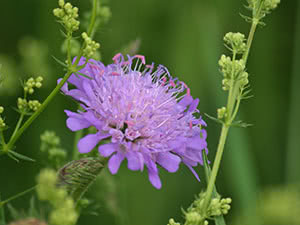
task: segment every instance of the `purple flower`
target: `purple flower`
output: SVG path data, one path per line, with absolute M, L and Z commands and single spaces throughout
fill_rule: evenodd
M 73 112 L 65 110 L 68 117 L 66 122 L 69 129 L 75 131 L 93 126 L 97 129 L 97 133 L 85 135 L 78 143 L 79 153 L 89 153 L 102 139 L 111 140 L 106 144 L 99 145 L 98 149 L 100 154 L 105 157 L 109 157 L 108 168 L 112 174 L 117 173 L 121 163 L 126 158 L 129 170 L 143 170 L 145 164 L 147 168 L 150 182 L 157 188 L 161 188 L 161 181 L 158 174 L 158 164 L 170 172 L 176 172 L 181 161 L 191 170 L 199 181 L 199 177 L 193 168 L 202 162 L 201 150 L 205 149 L 207 153 L 206 132 L 201 126 L 207 126 L 201 118 L 195 118 L 194 113 L 198 112 L 197 107 L 200 99 L 193 99 L 186 84 L 171 76 L 166 68 L 160 64 L 156 69 L 153 63 L 150 65 L 146 64 L 144 56 L 136 55 L 132 57 L 128 56 L 126 61 L 122 54 L 118 54 L 112 58 L 114 63 L 106 66 L 99 62 L 91 59 L 79 73 L 86 76 L 72 74 L 67 82 L 76 88 L 70 89 L 66 83 L 62 88 L 63 92 L 81 103 L 83 111 Z M 81 57 L 79 65 L 83 65 L 86 59 Z

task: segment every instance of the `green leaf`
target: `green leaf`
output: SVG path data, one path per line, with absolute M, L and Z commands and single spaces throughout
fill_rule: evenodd
M 209 180 L 211 173 L 211 168 L 210 168 L 207 156 L 205 150 L 202 150 L 203 165 L 204 167 L 206 178 L 207 184 L 209 181 Z M 225 219 L 224 219 L 223 215 L 219 216 L 214 217 L 215 223 L 217 225 L 226 225 Z M 218 194 L 215 186 L 214 186 L 212 194 L 212 198 L 215 198 L 219 196 L 219 194 Z
M 205 116 L 214 121 L 218 123 L 223 124 L 224 122 L 223 121 L 219 119 L 209 115 L 205 113 Z
M 66 68 L 68 67 L 66 64 L 54 56 L 52 54 L 53 59 L 59 64 Z
M 13 151 L 11 150 L 9 150 L 9 155 L 14 159 L 17 161 L 20 161 L 17 159 L 20 159 L 26 161 L 35 162 L 35 160 L 29 157 Z

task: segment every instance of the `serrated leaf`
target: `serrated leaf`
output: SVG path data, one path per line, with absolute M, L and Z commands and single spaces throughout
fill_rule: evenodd
M 25 161 L 35 162 L 35 160 L 29 157 L 16 152 L 11 150 L 9 150 L 9 154 L 10 154 L 17 159 L 18 162 L 18 159 L 21 159 Z
M 209 181 L 209 180 L 211 173 L 211 168 L 210 168 L 207 156 L 205 150 L 202 150 L 202 154 L 203 164 L 205 172 L 207 184 Z M 225 219 L 224 219 L 223 215 L 219 216 L 214 217 L 215 225 L 226 225 Z M 215 184 L 213 190 L 212 194 L 212 198 L 215 198 L 219 196 L 219 193 L 218 195 L 217 191 Z

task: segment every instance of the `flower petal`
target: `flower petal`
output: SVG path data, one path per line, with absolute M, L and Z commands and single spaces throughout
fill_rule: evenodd
M 67 127 L 72 131 L 76 131 L 86 128 L 90 127 L 92 125 L 87 121 L 85 120 L 72 117 L 69 117 L 66 122 Z
M 109 160 L 108 163 L 108 167 L 110 171 L 112 174 L 116 174 L 119 168 L 121 163 L 124 159 L 125 158 L 123 154 L 119 152 L 118 152 L 112 156 Z
M 108 157 L 109 156 L 113 153 L 119 149 L 118 144 L 117 144 L 107 143 L 109 144 L 104 144 L 99 146 L 98 150 L 100 154 L 104 157 Z
M 155 188 L 160 189 L 162 185 L 161 182 L 160 177 L 159 179 L 158 171 L 148 170 L 149 179 L 151 183 Z
M 135 152 L 130 152 L 126 154 L 126 156 L 128 163 L 128 168 L 131 170 L 141 170 L 142 172 L 144 164 L 143 161 L 142 154 L 138 152 L 134 153 Z
M 157 163 L 158 163 L 168 171 L 171 172 L 176 172 L 178 170 L 179 166 L 179 165 L 181 161 L 180 157 L 174 154 L 166 152 L 161 152 L 163 153 L 158 153 L 157 158 Z
M 91 151 L 98 143 L 102 138 L 103 140 L 103 135 L 101 135 L 98 133 L 94 134 L 89 134 L 84 137 L 81 139 L 79 141 L 77 146 L 80 153 L 87 153 Z

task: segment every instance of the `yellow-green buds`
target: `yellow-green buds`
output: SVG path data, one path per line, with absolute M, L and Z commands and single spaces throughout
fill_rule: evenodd
M 217 109 L 217 111 L 218 119 L 222 119 L 222 118 L 226 117 L 227 113 L 226 115 L 227 110 L 226 107 L 224 107 Z
M 6 126 L 6 125 L 2 117 L 0 117 L 0 130 L 4 129 Z
M 77 20 L 78 16 L 78 9 L 77 7 L 73 7 L 71 3 L 65 3 L 64 0 L 59 0 L 58 5 L 59 3 L 60 8 L 57 8 L 53 10 L 53 12 L 54 16 L 58 17 L 67 31 L 72 32 L 73 32 L 79 29 L 79 24 L 81 23 Z
M 38 110 L 41 105 L 41 103 L 37 100 L 29 100 L 28 102 L 28 106 L 31 110 L 35 112 L 36 111 Z
M 170 219 L 168 224 L 166 225 L 180 225 L 180 223 L 175 222 L 174 219 Z
M 54 190 L 56 186 L 57 181 L 57 177 L 55 171 L 50 169 L 43 169 L 39 174 L 37 178 L 37 181 L 38 185 L 36 189 L 38 196 L 40 200 L 48 200 L 52 198 L 55 193 L 54 194 Z
M 6 127 L 6 125 L 3 118 L 0 116 L 0 130 L 1 130 Z M 0 106 L 0 113 L 1 115 L 4 111 L 4 107 Z
M 67 191 L 63 188 L 57 186 L 57 177 L 55 171 L 50 169 L 45 169 L 40 172 L 37 178 L 37 193 L 40 200 L 45 200 L 50 202 L 53 208 L 52 212 L 50 214 L 50 224 L 55 225 L 74 225 L 78 219 L 78 215 L 75 208 L 75 203 L 71 197 L 69 197 Z
M 96 41 L 94 41 L 89 37 L 88 36 L 86 32 L 82 33 L 82 38 L 83 38 L 86 45 L 86 46 L 83 51 L 85 57 L 90 58 L 94 55 L 96 51 L 100 46 L 100 44 L 95 42 Z
M 264 0 L 263 3 L 263 8 L 266 10 L 271 11 L 269 10 L 274 10 L 278 5 L 280 2 L 280 0 Z
M 65 160 L 67 156 L 67 154 L 65 150 L 60 147 L 60 138 L 52 131 L 46 131 L 40 136 L 41 140 L 41 148 L 40 148 L 43 153 L 47 154 L 48 161 L 54 168 L 58 168 L 61 167 Z
M 35 79 L 32 77 L 28 79 L 25 83 L 24 88 L 24 92 L 26 93 L 33 94 L 34 92 L 34 88 L 41 88 L 42 86 L 42 84 L 43 78 L 40 76 Z
M 238 32 L 239 33 L 235 33 L 229 32 L 224 37 L 224 39 L 226 47 L 237 54 L 243 54 L 245 51 L 246 50 L 245 35 Z
M 17 101 L 17 106 L 20 111 L 22 111 L 26 109 L 27 107 L 27 100 L 25 99 L 23 99 L 19 97 Z
M 227 214 L 230 208 L 230 203 L 232 202 L 231 198 L 226 198 L 222 199 L 218 198 L 213 198 L 211 201 L 209 208 L 210 214 L 212 216 L 219 216 L 223 214 Z

